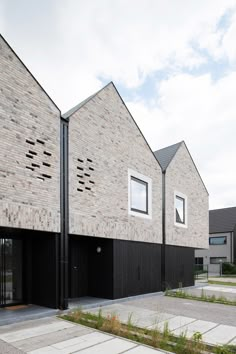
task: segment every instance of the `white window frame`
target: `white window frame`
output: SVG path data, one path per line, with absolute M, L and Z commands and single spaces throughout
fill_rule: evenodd
M 142 218 L 148 219 L 152 219 L 152 179 L 137 172 L 131 169 L 128 169 L 128 214 L 132 216 L 136 216 Z M 148 214 L 132 210 L 131 209 L 131 177 L 133 177 L 146 183 L 147 183 L 148 203 Z
M 176 191 L 174 193 L 174 225 L 178 227 L 187 228 L 188 226 L 188 200 L 186 195 L 180 192 Z M 184 218 L 185 222 L 184 223 L 180 223 L 176 222 L 176 209 L 175 207 L 176 197 L 180 197 L 180 198 L 184 199 Z

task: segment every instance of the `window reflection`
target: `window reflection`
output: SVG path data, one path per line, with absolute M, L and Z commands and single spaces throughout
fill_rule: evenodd
M 182 198 L 178 196 L 176 196 L 175 201 L 176 218 L 176 222 L 184 224 L 185 222 L 185 200 Z
M 148 213 L 148 186 L 147 182 L 145 182 L 134 177 L 131 177 L 131 210 L 138 211 L 144 213 Z

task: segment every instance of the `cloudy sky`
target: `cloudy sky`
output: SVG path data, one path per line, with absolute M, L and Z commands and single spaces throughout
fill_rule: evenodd
M 72 0 L 0 0 L 0 31 L 63 112 L 67 110 L 112 80 L 118 89 L 153 150 L 184 140 L 188 147 L 196 163 L 210 194 L 210 208 L 218 208 L 236 205 L 236 6 L 236 0 Z

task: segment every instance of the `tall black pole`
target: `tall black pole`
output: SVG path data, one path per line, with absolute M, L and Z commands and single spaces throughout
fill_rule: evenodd
M 59 308 L 63 310 L 68 308 L 68 245 L 69 217 L 68 194 L 68 121 L 61 119 L 61 129 L 60 168 L 60 188 L 61 220 L 61 228 L 59 248 Z
M 166 213 L 166 202 L 165 198 L 166 198 L 165 192 L 166 186 L 165 175 L 165 171 L 163 171 L 162 176 L 162 238 L 161 257 L 161 285 L 162 291 L 165 291 L 166 289 L 166 246 L 166 227 L 165 223 Z

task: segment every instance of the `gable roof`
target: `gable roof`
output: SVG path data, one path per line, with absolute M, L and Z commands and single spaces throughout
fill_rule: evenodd
M 184 144 L 185 147 L 188 153 L 197 172 L 208 195 L 209 195 L 208 191 L 199 172 L 193 159 L 184 141 L 180 141 L 182 142 L 177 143 L 161 149 L 154 152 L 154 154 L 160 165 L 162 169 L 162 172 L 165 173 L 170 163 L 173 159 L 181 145 Z
M 102 88 L 87 98 L 72 108 L 63 114 L 62 113 L 62 118 L 67 119 L 82 107 L 91 100 L 98 94 L 108 86 L 111 84 L 115 85 L 111 82 L 109 82 L 106 86 Z
M 154 152 L 154 154 L 159 162 L 164 173 L 165 170 L 166 171 L 167 168 L 170 163 L 181 145 L 184 142 L 182 141 L 180 142 L 167 147 L 161 149 Z
M 152 154 L 160 167 L 161 168 L 160 162 L 158 160 L 142 132 L 132 115 L 125 103 L 118 90 L 113 82 L 112 81 L 110 82 L 98 91 L 84 100 L 80 103 L 62 115 L 60 116 L 64 119 L 69 120 L 71 116 L 81 108 L 87 103 L 91 100 L 110 85 L 112 85 L 123 104 L 125 108 L 128 112 L 132 120 L 139 131 L 149 149 Z
M 231 207 L 227 208 L 219 209 L 209 211 L 209 233 L 229 232 L 233 231 L 236 225 L 236 207 Z
M 32 73 L 21 59 L 16 53 L 6 40 L 0 32 L 0 39 L 2 39 L 2 40 L 10 50 L 23 66 L 33 79 L 46 95 L 53 104 L 58 110 L 61 114 L 61 111 L 57 105 L 38 81 Z

